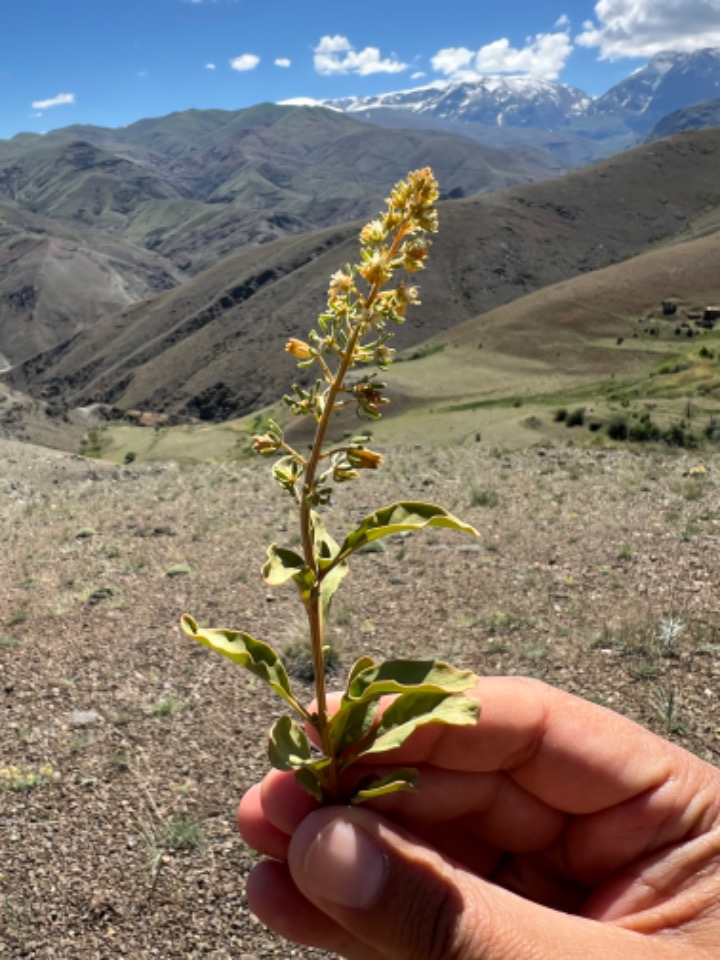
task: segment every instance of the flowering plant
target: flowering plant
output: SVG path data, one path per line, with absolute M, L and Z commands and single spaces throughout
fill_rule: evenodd
M 391 323 L 402 323 L 409 307 L 419 303 L 419 290 L 407 279 L 424 268 L 430 244 L 428 235 L 437 231 L 437 184 L 430 168 L 415 171 L 393 188 L 385 213 L 366 225 L 360 233 L 361 260 L 331 276 L 326 308 L 306 341 L 293 338 L 285 346 L 301 367 L 316 367 L 319 375 L 312 387 L 293 385 L 293 393 L 284 398 L 293 414 L 315 420 L 314 439 L 307 457 L 291 446 L 277 422 L 270 421 L 266 433 L 253 437 L 253 449 L 261 455 L 274 456 L 273 477 L 298 510 L 301 552 L 271 544 L 262 572 L 267 583 L 274 586 L 293 581 L 306 612 L 315 677 L 315 704 L 312 710 L 299 702 L 279 655 L 270 645 L 238 630 L 200 627 L 188 614 L 182 618 L 182 628 L 192 638 L 226 656 L 268 683 L 296 714 L 279 718 L 270 731 L 269 761 L 278 769 L 294 771 L 299 782 L 321 802 L 359 801 L 398 790 L 416 789 L 416 771 L 400 769 L 385 777 L 345 778 L 341 775 L 359 759 L 382 754 L 399 746 L 417 728 L 430 723 L 475 724 L 479 710 L 477 700 L 463 695 L 475 682 L 472 674 L 435 660 L 376 660 L 363 655 L 351 669 L 337 709 L 327 709 L 325 621 L 334 595 L 348 571 L 349 556 L 370 542 L 399 532 L 439 526 L 473 534 L 477 531 L 437 505 L 412 501 L 397 502 L 373 512 L 339 543 L 327 531 L 321 509 L 330 505 L 334 485 L 356 480 L 362 470 L 378 470 L 384 457 L 368 447 L 369 435 L 363 432 L 337 445 L 328 440 L 331 419 L 340 409 L 353 405 L 361 419 L 376 419 L 387 402 L 379 375 L 393 360 Z M 351 371 L 359 366 L 369 371 L 352 379 Z M 380 700 L 387 695 L 393 700 L 381 711 Z M 392 286 L 396 273 L 402 278 Z

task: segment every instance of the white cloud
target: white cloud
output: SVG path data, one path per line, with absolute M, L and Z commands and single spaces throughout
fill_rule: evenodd
M 557 29 L 562 29 L 568 27 L 570 24 L 570 17 L 566 14 L 562 14 L 557 20 L 554 26 Z
M 75 104 L 76 100 L 75 94 L 69 93 L 61 93 L 54 97 L 43 100 L 38 100 L 33 102 L 32 105 L 33 110 L 44 110 L 58 106 Z
M 274 61 L 274 65 L 283 68 L 289 68 L 292 61 L 288 58 L 276 58 Z
M 551 80 L 557 79 L 573 49 L 570 38 L 565 31 L 555 33 L 541 34 L 527 38 L 525 47 L 513 48 L 507 38 L 500 39 L 484 46 L 475 52 L 463 47 L 442 49 L 431 60 L 434 69 L 454 79 L 469 79 L 490 74 L 510 74 L 529 75 Z
M 411 79 L 413 80 L 417 80 L 425 78 L 426 74 L 422 71 L 417 71 L 411 75 Z
M 260 57 L 254 54 L 246 53 L 232 59 L 230 63 L 232 69 L 241 72 L 251 71 L 257 67 L 260 62 Z
M 720 0 L 599 0 L 595 5 L 596 22 L 590 21 L 583 24 L 583 32 L 576 37 L 576 42 L 581 46 L 598 48 L 600 60 L 617 60 L 625 57 L 646 58 L 666 50 L 688 52 L 704 47 L 720 46 Z
M 449 76 L 457 75 L 461 70 L 469 68 L 475 55 L 473 51 L 463 47 L 457 48 L 446 48 L 442 49 L 430 59 L 433 69 Z
M 355 49 L 346 37 L 338 35 L 332 36 L 327 35 L 322 37 L 314 51 L 314 65 L 317 72 L 326 75 L 341 73 L 354 73 L 362 76 L 379 73 L 398 73 L 407 69 L 409 65 L 396 59 L 382 59 L 378 47 L 367 47 L 359 51 Z
M 205 65 L 205 69 L 212 71 L 216 70 L 216 64 L 211 62 L 210 62 Z

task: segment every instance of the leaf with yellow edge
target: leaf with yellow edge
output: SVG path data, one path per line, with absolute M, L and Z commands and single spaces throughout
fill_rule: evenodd
M 399 659 L 376 663 L 371 661 L 365 666 L 364 658 L 355 665 L 348 679 L 347 687 L 342 700 L 353 701 L 362 700 L 388 694 L 401 694 L 411 690 L 440 693 L 461 693 L 475 685 L 477 678 L 471 671 L 458 669 L 441 661 Z
M 281 585 L 291 578 L 296 582 L 302 595 L 310 591 L 314 582 L 314 576 L 300 555 L 289 549 L 280 547 L 276 544 L 272 544 L 267 550 L 268 559 L 262 568 L 262 574 L 267 583 L 272 586 Z
M 361 746 L 356 756 L 365 756 L 389 751 L 401 746 L 414 731 L 426 725 L 437 723 L 462 726 L 471 726 L 476 724 L 480 711 L 480 703 L 475 699 L 456 694 L 418 693 L 408 693 L 399 697 L 386 708 L 366 744 Z
M 278 654 L 271 646 L 240 631 L 218 628 L 201 628 L 192 617 L 186 614 L 181 618 L 181 626 L 185 634 L 205 646 L 227 657 L 239 665 L 245 668 L 264 681 L 295 709 L 305 720 L 308 716 L 307 711 L 302 707 L 293 694 L 287 673 Z
M 277 720 L 271 729 L 269 737 L 269 757 L 272 764 L 275 768 L 285 771 L 295 770 L 312 762 L 310 743 L 304 730 L 298 723 L 288 716 L 283 716 Z
M 399 769 L 386 777 L 378 779 L 370 779 L 368 783 L 363 782 L 354 792 L 351 799 L 351 804 L 358 804 L 368 800 L 398 792 L 413 792 L 419 788 L 419 775 L 415 769 Z
M 371 541 L 396 533 L 407 531 L 415 531 L 429 527 L 443 527 L 478 536 L 476 529 L 457 518 L 441 507 L 423 502 L 408 501 L 396 503 L 381 509 L 369 516 L 351 533 L 347 536 L 339 550 L 338 557 L 343 560 L 352 553 Z
M 334 563 L 340 547 L 327 531 L 320 515 L 316 511 L 311 511 L 311 523 L 314 545 L 314 549 L 319 571 L 320 591 L 324 613 L 327 614 L 333 596 L 348 572 L 348 566 L 346 562 Z
M 346 754 L 350 757 L 355 755 L 357 748 L 363 744 L 375 724 L 379 709 L 379 700 L 366 700 L 349 703 L 342 702 L 340 707 L 330 718 L 329 728 L 336 755 L 340 758 L 341 762 Z

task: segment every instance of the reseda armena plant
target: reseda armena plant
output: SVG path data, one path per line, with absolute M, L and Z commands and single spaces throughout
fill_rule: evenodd
M 411 173 L 392 190 L 385 213 L 366 225 L 360 233 L 361 261 L 335 273 L 330 279 L 327 306 L 307 340 L 291 339 L 285 347 L 301 367 L 316 367 L 319 376 L 311 387 L 293 386 L 293 394 L 284 398 L 293 414 L 315 420 L 314 439 L 307 456 L 292 447 L 277 422 L 270 421 L 266 433 L 252 438 L 255 452 L 276 457 L 273 477 L 297 509 L 302 552 L 272 544 L 261 572 L 272 587 L 293 581 L 306 612 L 315 676 L 315 703 L 312 710 L 299 702 L 278 653 L 268 644 L 237 630 L 200 627 L 188 614 L 181 619 L 184 631 L 192 638 L 226 656 L 267 682 L 296 714 L 279 718 L 270 731 L 269 759 L 277 769 L 294 772 L 299 782 L 320 802 L 361 801 L 390 792 L 417 788 L 417 772 L 403 768 L 385 777 L 342 776 L 359 759 L 370 760 L 401 745 L 414 730 L 429 723 L 468 725 L 477 722 L 478 702 L 464 694 L 475 682 L 472 674 L 435 660 L 391 660 L 379 662 L 365 655 L 352 667 L 339 703 L 332 713 L 328 708 L 325 668 L 325 623 L 332 598 L 348 572 L 349 556 L 370 542 L 398 532 L 440 526 L 476 535 L 475 530 L 437 505 L 412 501 L 393 503 L 367 517 L 339 543 L 327 531 L 323 515 L 329 509 L 335 485 L 356 480 L 362 471 L 379 469 L 384 457 L 367 446 L 370 438 L 367 432 L 334 444 L 330 432 L 332 418 L 340 409 L 353 405 L 361 419 L 377 419 L 386 400 L 378 374 L 393 361 L 390 324 L 403 322 L 408 308 L 419 303 L 419 291 L 409 278 L 424 268 L 430 245 L 428 235 L 437 232 L 437 183 L 429 167 Z M 353 376 L 350 372 L 359 367 L 369 372 Z M 382 697 L 391 698 L 381 711 Z

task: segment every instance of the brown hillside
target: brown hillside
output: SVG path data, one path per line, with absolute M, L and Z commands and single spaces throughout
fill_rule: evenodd
M 324 108 L 284 107 L 266 104 L 240 111 L 189 111 L 113 130 L 96 127 L 71 127 L 42 136 L 26 136 L 0 143 L 0 352 L 13 364 L 58 345 L 74 333 L 204 271 L 240 249 L 373 215 L 388 188 L 410 168 L 432 164 L 448 197 L 456 198 L 549 176 L 566 167 L 543 151 L 513 153 L 486 147 L 470 139 L 432 131 L 386 131 Z
M 158 255 L 109 238 L 96 236 L 91 229 L 65 229 L 47 217 L 31 214 L 14 203 L 0 203 L 0 354 L 17 363 L 55 345 L 96 322 L 179 282 L 180 273 L 171 263 Z
M 661 301 L 673 300 L 680 308 L 678 315 L 663 321 L 673 327 L 684 317 L 683 307 L 698 311 L 706 303 L 713 303 L 720 299 L 720 230 L 706 237 L 669 244 L 621 263 L 572 280 L 556 284 L 461 324 L 452 331 L 452 345 L 462 348 L 482 340 L 485 347 L 556 363 L 558 344 L 564 345 L 563 355 L 577 354 L 577 344 L 592 339 L 632 335 L 639 317 L 662 317 Z
M 99 401 L 216 419 L 244 413 L 274 400 L 286 384 L 292 365 L 282 360 L 281 343 L 289 335 L 303 334 L 323 305 L 327 278 L 338 266 L 356 257 L 356 226 L 323 231 L 245 251 L 206 272 L 188 284 L 97 325 L 57 349 L 33 359 L 12 372 L 13 384 L 36 395 L 60 397 L 72 405 Z M 527 185 L 441 206 L 441 229 L 423 285 L 422 320 L 412 320 L 398 330 L 397 346 L 406 347 L 452 328 L 474 316 L 552 284 L 625 260 L 689 228 L 720 201 L 720 131 L 709 129 L 655 143 L 553 181 Z

